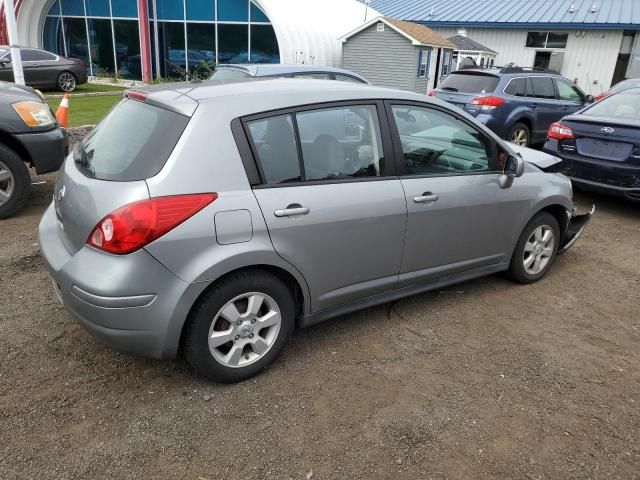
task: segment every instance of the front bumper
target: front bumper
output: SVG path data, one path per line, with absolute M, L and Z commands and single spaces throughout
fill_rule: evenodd
M 177 354 L 182 327 L 192 305 L 207 285 L 203 283 L 189 284 L 177 278 L 145 250 L 140 250 L 128 255 L 119 256 L 106 254 L 85 245 L 75 253 L 70 253 L 62 238 L 64 234 L 59 225 L 52 204 L 44 214 L 39 226 L 39 240 L 42 256 L 53 280 L 56 291 L 66 310 L 87 330 L 102 342 L 119 351 L 130 354 L 155 358 L 173 358 Z
M 34 132 L 15 134 L 14 137 L 27 151 L 38 175 L 56 171 L 59 169 L 68 153 L 69 146 L 68 135 L 66 129 L 58 127 L 45 132 Z
M 562 242 L 556 254 L 561 255 L 574 245 L 577 240 L 581 237 L 585 230 L 587 225 L 595 212 L 595 204 L 588 213 L 578 214 L 576 208 L 571 212 L 567 212 L 568 218 L 567 228 L 566 229 L 563 236 Z

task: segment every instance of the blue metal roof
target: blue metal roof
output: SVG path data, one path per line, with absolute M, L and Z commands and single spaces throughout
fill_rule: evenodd
M 384 16 L 436 26 L 457 26 L 507 28 L 574 28 L 627 29 L 640 30 L 640 0 L 372 0 L 370 5 Z

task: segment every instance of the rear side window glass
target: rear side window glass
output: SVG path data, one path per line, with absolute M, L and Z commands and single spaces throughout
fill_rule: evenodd
M 381 176 L 383 171 L 383 150 L 376 106 L 349 106 L 296 113 L 306 180 L 323 180 Z
M 552 79 L 549 77 L 531 77 L 531 81 L 533 86 L 534 94 L 535 98 L 551 99 L 555 99 L 555 91 Z
M 283 115 L 259 120 L 251 121 L 247 124 L 262 170 L 263 175 L 267 183 L 272 184 L 291 182 L 296 182 L 301 180 L 298 152 L 294 133 L 293 122 L 291 115 Z
M 522 97 L 526 96 L 526 78 L 513 78 L 510 82 L 505 90 L 505 93 L 514 96 Z
M 344 82 L 353 83 L 359 83 L 357 84 L 363 83 L 362 81 L 354 77 L 348 76 L 350 75 L 335 74 L 335 80 Z
M 87 175 L 98 179 L 116 181 L 133 181 L 147 179 L 157 174 L 163 167 L 188 123 L 189 118 L 180 114 L 141 102 L 128 99 L 124 99 L 110 111 L 106 117 L 91 131 L 81 144 L 82 149 L 73 152 L 82 171 Z
M 473 93 L 493 93 L 499 82 L 499 77 L 493 75 L 469 73 L 453 73 L 447 77 L 441 85 L 439 89 L 456 92 Z
M 640 96 L 634 92 L 625 91 L 607 97 L 593 105 L 583 112 L 584 115 L 611 117 L 637 120 L 640 119 Z
M 216 69 L 211 76 L 210 79 L 223 80 L 232 80 L 248 78 L 252 76 L 246 72 L 229 68 L 222 68 L 220 69 Z
M 20 54 L 21 52 L 21 61 L 40 61 L 55 60 L 56 58 L 54 55 L 49 53 L 31 49 L 21 49 Z
M 300 78 L 319 79 L 330 80 L 330 78 L 329 74 L 325 73 L 301 73 L 292 75 L 296 78 Z

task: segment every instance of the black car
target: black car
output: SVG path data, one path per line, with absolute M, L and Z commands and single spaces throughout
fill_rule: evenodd
M 0 219 L 10 216 L 22 207 L 27 200 L 31 184 L 31 180 L 28 167 L 34 167 L 37 174 L 42 174 L 58 170 L 68 151 L 68 139 L 66 130 L 59 126 L 51 109 L 39 94 L 32 88 L 0 81 Z
M 631 200 L 640 201 L 640 88 L 632 88 L 607 97 L 575 114 L 567 116 L 550 126 L 544 151 L 564 160 L 559 166 L 560 171 L 570 177 L 576 185 L 585 189 L 618 195 Z
M 25 81 L 28 86 L 40 89 L 56 89 L 67 92 L 75 91 L 76 86 L 87 82 L 87 75 L 85 65 L 82 60 L 63 57 L 46 51 L 33 48 L 20 47 L 20 51 Z M 14 82 L 11 54 L 8 46 L 0 46 L 0 81 Z

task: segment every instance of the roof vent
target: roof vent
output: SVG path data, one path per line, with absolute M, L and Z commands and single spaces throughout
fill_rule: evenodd
M 459 28 L 458 31 L 458 35 L 465 36 L 465 37 L 467 36 L 466 29 L 464 28 Z
M 569 8 L 568 11 L 568 13 L 575 13 L 575 5 L 576 4 L 572 3 Z
M 595 1 L 591 6 L 589 11 L 591 12 L 589 13 L 596 13 L 598 10 L 597 5 L 596 7 Z
M 377 31 L 379 32 L 383 32 L 385 29 L 385 24 L 381 22 L 380 21 L 377 25 Z

